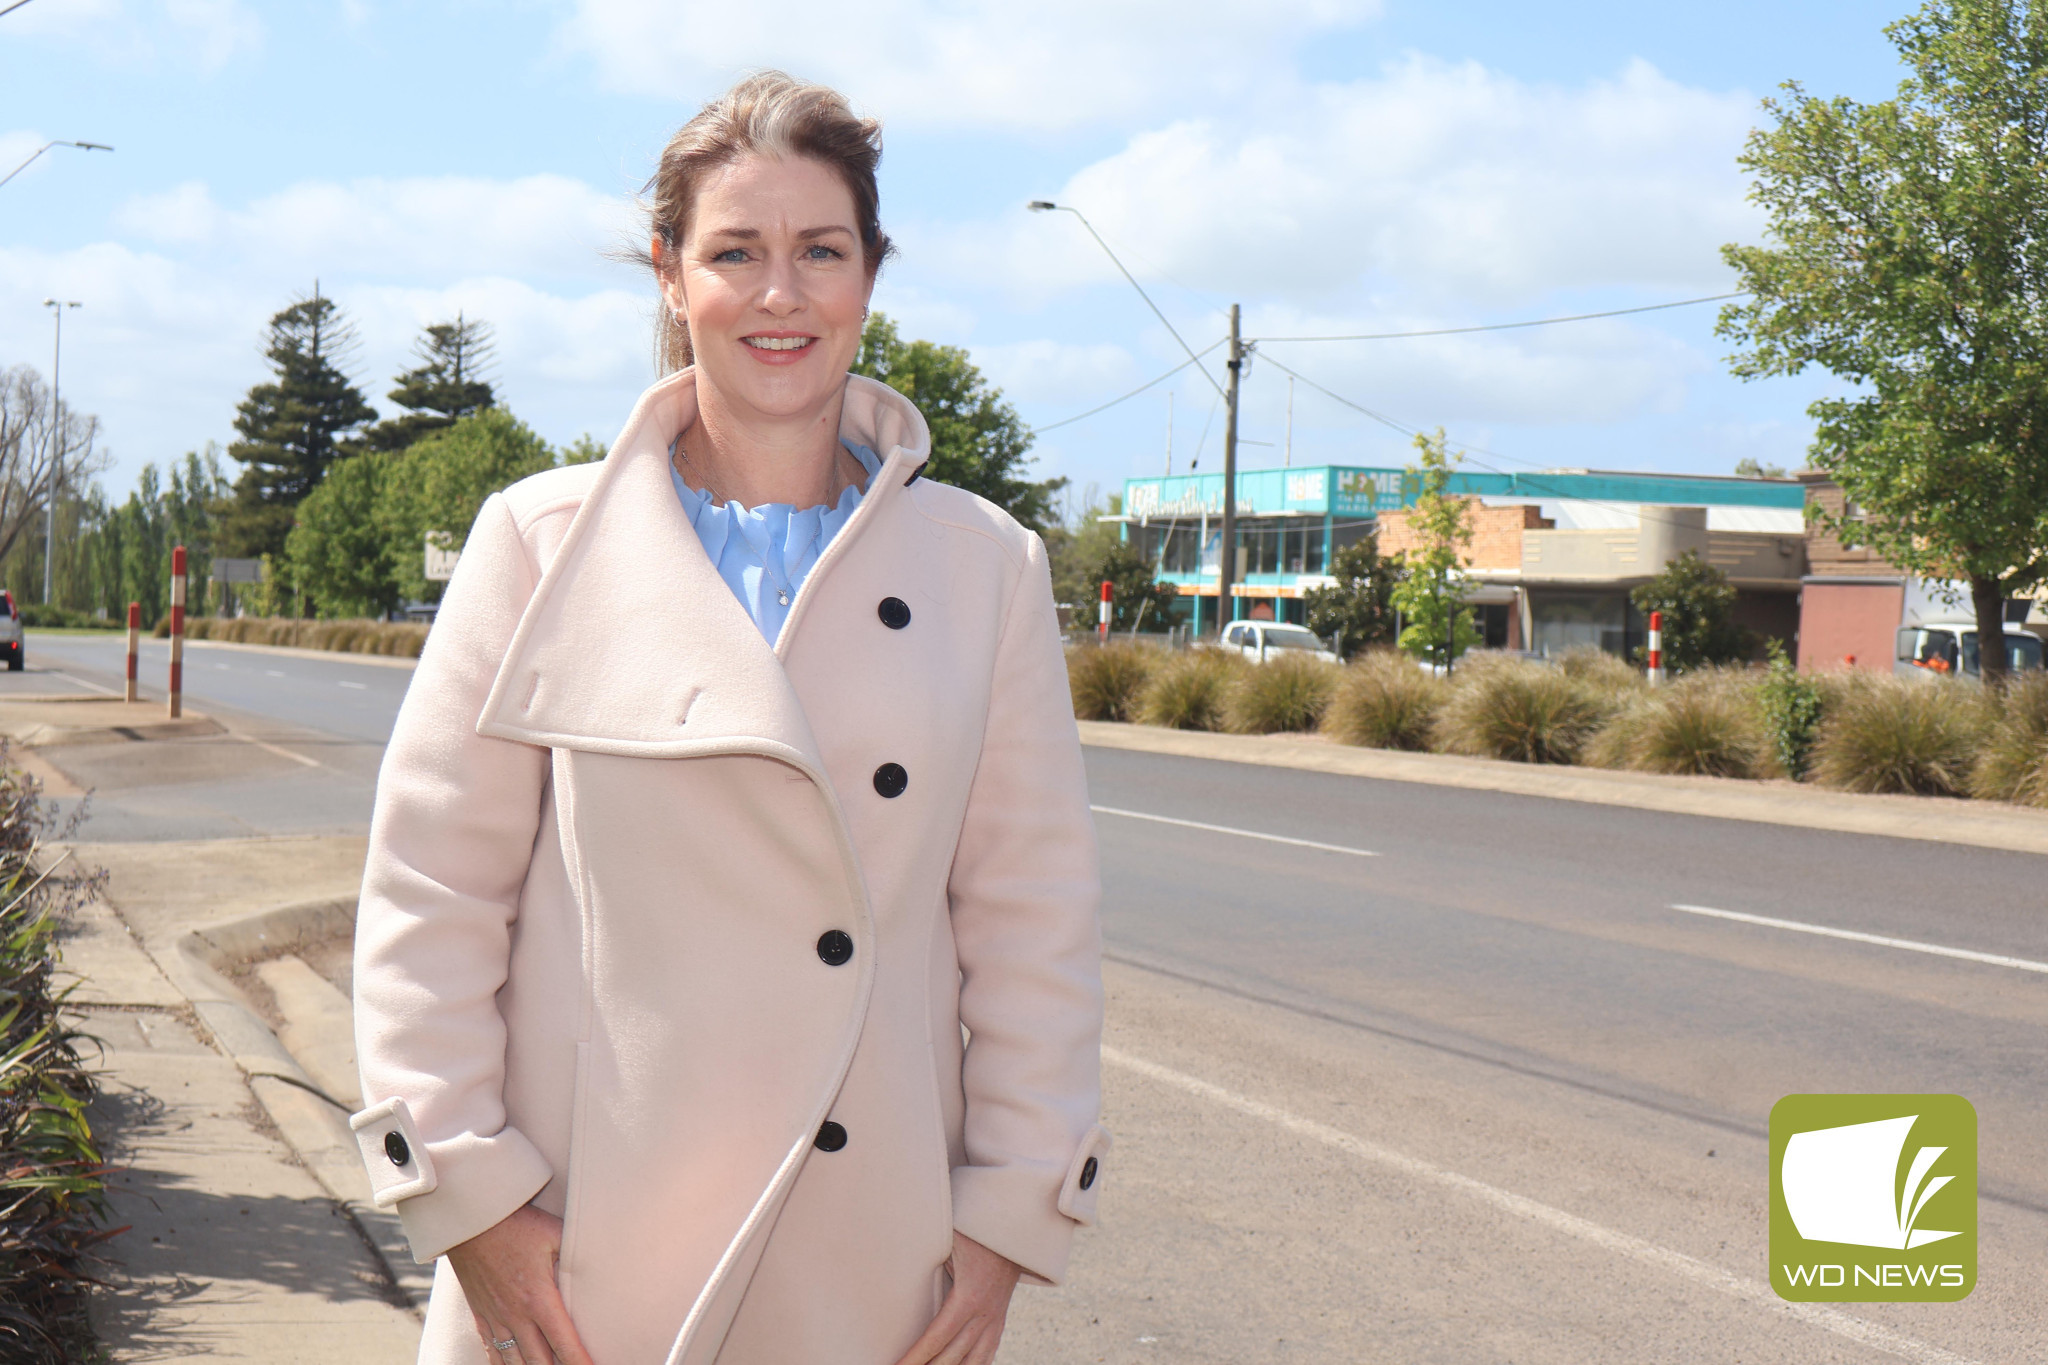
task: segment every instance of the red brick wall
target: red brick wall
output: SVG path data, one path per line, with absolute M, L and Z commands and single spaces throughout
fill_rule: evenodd
M 1904 590 L 1902 585 L 1844 583 L 1827 584 L 1808 581 L 1801 592 L 1798 667 L 1803 670 L 1836 670 L 1845 668 L 1890 674 L 1893 664 L 1896 636 L 1903 612 Z
M 1470 544 L 1460 548 L 1459 563 L 1465 568 L 1520 570 L 1523 530 L 1554 528 L 1554 521 L 1541 517 L 1539 507 L 1532 504 L 1492 507 L 1484 506 L 1475 499 L 1463 499 L 1467 506 L 1467 522 L 1473 533 Z M 1379 514 L 1376 539 L 1380 555 L 1387 557 L 1417 548 L 1418 538 L 1409 526 L 1410 512 L 1404 509 Z

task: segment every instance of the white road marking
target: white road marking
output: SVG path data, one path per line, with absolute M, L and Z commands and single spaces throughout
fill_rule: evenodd
M 275 755 L 308 767 L 319 768 L 326 766 L 309 757 L 239 732 L 230 730 L 231 737 Z
M 85 689 L 105 695 L 118 697 L 124 695 L 122 691 L 106 687 L 59 670 L 48 670 L 51 675 L 63 678 Z
M 283 672 L 275 670 L 264 670 L 266 676 L 277 678 L 281 678 L 286 676 Z
M 1352 1134 L 1105 1045 L 1101 1057 L 1107 1063 L 1263 1121 L 1421 1183 L 1435 1185 L 1646 1265 L 1663 1270 L 1757 1307 L 1921 1365 L 1977 1365 L 1967 1358 L 1823 1304 L 1784 1302 L 1767 1283 L 1740 1276 L 1709 1263 L 1422 1160 L 1369 1142 Z
M 338 681 L 340 687 L 356 690 L 366 690 L 366 685 L 361 683 L 348 681 Z
M 2038 973 L 2048 974 L 2048 963 L 1836 928 L 1687 904 L 1672 904 L 1669 908 L 1685 913 L 1927 954 Z
M 1377 852 L 1296 838 L 1096 805 L 1090 806 L 1092 812 L 1146 821 L 1330 852 L 1363 857 L 1380 857 Z

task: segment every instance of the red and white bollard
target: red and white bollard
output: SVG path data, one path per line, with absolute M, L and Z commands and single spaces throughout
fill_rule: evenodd
M 174 719 L 180 717 L 182 696 L 182 652 L 185 624 L 186 592 L 186 549 L 181 545 L 174 547 L 172 556 L 169 683 L 168 715 Z
M 1647 674 L 1650 685 L 1661 685 L 1665 679 L 1661 645 L 1662 621 L 1661 611 L 1653 611 L 1650 615 L 1647 646 Z
M 127 648 L 125 688 L 124 699 L 131 703 L 139 700 L 138 668 L 139 664 L 140 618 L 140 603 L 132 601 L 128 606 L 127 621 Z
M 1107 643 L 1112 615 L 1112 591 L 1113 585 L 1111 581 L 1104 581 L 1101 585 L 1098 632 L 1099 642 Z

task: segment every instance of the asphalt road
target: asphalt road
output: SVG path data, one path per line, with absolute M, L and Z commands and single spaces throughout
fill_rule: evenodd
M 1098 1229 L 1081 1237 L 1069 1286 L 1019 1294 L 1004 1361 L 1237 1362 L 2035 1361 L 2048 1359 L 2041 1279 L 2048 1268 L 2048 972 L 2047 860 L 2025 855 L 1110 750 L 1087 751 L 1103 851 L 1109 1021 L 1105 1109 L 1117 1137 Z M 1981 1121 L 1980 1280 L 1963 1303 L 1790 1308 L 1766 1288 L 1766 1116 L 1780 1096 L 1800 1092 L 1962 1093 Z M 98 796 L 89 838 L 362 829 L 378 752 L 410 673 L 351 660 L 272 655 L 191 645 L 188 695 L 235 732 L 220 740 L 46 751 Z M 0 675 L 0 692 L 119 685 L 119 641 L 31 636 L 28 674 Z M 1729 913 L 1936 946 L 1977 957 L 1946 956 L 1728 918 Z

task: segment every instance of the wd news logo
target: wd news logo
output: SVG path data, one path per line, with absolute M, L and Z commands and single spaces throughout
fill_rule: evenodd
M 1771 1168 L 1770 1256 L 1772 1285 L 1781 1297 L 1795 1301 L 1954 1301 L 1969 1295 L 1977 1272 L 1977 1136 L 1975 1111 L 1968 1101 L 1953 1095 L 1792 1095 L 1778 1101 L 1770 1114 Z

